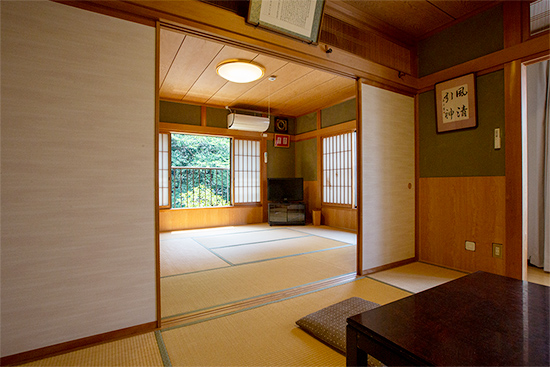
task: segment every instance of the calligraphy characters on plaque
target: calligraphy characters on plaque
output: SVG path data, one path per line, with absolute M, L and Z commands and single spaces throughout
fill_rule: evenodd
M 456 130 L 475 127 L 477 126 L 476 107 L 476 99 L 475 78 L 474 74 L 469 74 L 458 78 L 439 83 L 435 85 L 436 106 L 437 128 L 437 132 L 443 132 Z
M 445 90 L 442 93 L 442 105 L 443 123 L 448 123 L 462 120 L 470 118 L 469 117 L 468 85 L 466 84 L 457 87 Z

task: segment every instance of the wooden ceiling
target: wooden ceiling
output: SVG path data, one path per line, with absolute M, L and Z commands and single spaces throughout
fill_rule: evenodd
M 160 99 L 218 107 L 228 106 L 234 109 L 243 109 L 265 112 L 269 110 L 274 114 L 298 117 L 340 102 L 355 96 L 355 80 L 272 57 L 184 34 L 173 30 L 162 29 L 160 43 Z M 392 38 L 414 47 L 417 41 L 493 5 L 496 1 L 413 0 L 409 1 L 379 0 L 326 0 L 325 13 L 355 25 L 362 25 L 386 34 Z M 264 66 L 266 70 L 264 77 L 255 82 L 244 84 L 230 83 L 216 74 L 216 65 L 227 59 L 241 59 L 252 60 Z M 236 11 L 242 7 L 242 1 L 206 1 Z M 268 76 L 277 76 L 275 81 L 268 81 Z
M 162 29 L 160 43 L 160 99 L 218 107 L 228 106 L 234 109 L 243 109 L 264 112 L 269 111 L 274 114 L 297 117 L 340 102 L 355 96 L 355 83 L 353 79 L 332 74 L 264 55 L 203 39 L 166 29 Z M 230 59 L 239 59 L 252 60 L 264 66 L 267 72 L 259 81 L 243 84 L 229 82 L 216 74 L 216 66 L 221 62 Z M 276 81 L 269 81 L 268 76 L 276 76 Z
M 455 21 L 464 19 L 482 10 L 495 5 L 498 1 L 486 0 L 480 1 L 468 0 L 348 0 L 326 0 L 326 11 L 339 11 L 351 18 L 365 23 L 383 32 L 395 37 L 400 35 L 407 40 L 417 41 L 437 31 L 449 26 Z

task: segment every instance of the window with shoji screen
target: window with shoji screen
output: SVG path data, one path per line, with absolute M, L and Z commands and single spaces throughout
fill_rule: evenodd
M 261 201 L 260 192 L 260 141 L 251 140 L 234 139 L 234 203 L 248 203 Z
M 532 35 L 548 30 L 550 27 L 550 0 L 537 0 L 530 3 L 530 31 L 531 35 Z
M 169 157 L 170 147 L 170 134 L 162 133 L 159 136 L 159 143 L 158 147 L 159 151 L 159 207 L 166 207 L 170 205 L 170 161 Z
M 323 203 L 339 204 L 356 206 L 356 131 L 323 138 Z

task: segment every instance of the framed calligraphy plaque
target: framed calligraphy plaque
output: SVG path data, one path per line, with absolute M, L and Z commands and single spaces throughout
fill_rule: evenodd
M 311 43 L 317 44 L 318 40 L 324 7 L 325 0 L 250 0 L 247 22 L 267 29 Z
M 451 80 L 439 83 L 435 85 L 436 106 L 437 130 L 438 133 L 443 132 L 475 127 L 477 126 L 476 105 L 476 95 L 475 78 L 474 74 L 470 74 Z

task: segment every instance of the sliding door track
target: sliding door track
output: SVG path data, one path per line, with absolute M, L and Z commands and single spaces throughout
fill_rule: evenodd
M 270 304 L 276 302 L 296 297 L 353 281 L 360 278 L 354 273 L 352 273 L 301 286 L 248 299 L 208 309 L 168 318 L 162 320 L 161 325 L 161 330 L 169 328 L 194 324 L 225 316 Z

